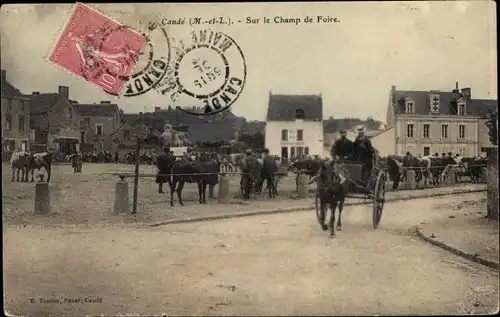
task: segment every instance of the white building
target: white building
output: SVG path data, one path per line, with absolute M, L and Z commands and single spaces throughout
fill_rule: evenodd
M 485 114 L 488 110 L 497 108 L 497 100 L 472 99 L 471 88 L 458 89 L 458 82 L 454 91 L 446 92 L 433 90 L 427 91 L 414 91 L 398 90 L 393 86 L 390 93 L 387 114 L 387 124 L 394 131 L 387 135 L 387 139 L 380 142 L 387 144 L 388 149 L 392 146 L 394 154 L 404 155 L 407 151 L 413 154 L 427 155 L 437 153 L 457 153 L 463 156 L 474 156 L 484 152 L 489 143 L 484 126 L 484 120 Z M 393 135 L 393 141 L 389 143 L 389 135 Z
M 270 91 L 266 122 L 265 135 L 265 147 L 268 148 L 271 154 L 280 156 L 282 158 L 290 158 L 302 155 L 318 155 L 323 156 L 324 152 L 323 147 L 323 124 L 322 99 L 321 95 L 273 95 Z

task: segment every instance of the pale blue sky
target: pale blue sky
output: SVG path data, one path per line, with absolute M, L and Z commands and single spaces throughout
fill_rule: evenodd
M 247 82 L 241 97 L 232 105 L 233 112 L 251 119 L 265 120 L 268 92 L 287 94 L 317 94 L 322 92 L 325 117 L 373 117 L 384 121 L 390 85 L 406 90 L 452 90 L 457 80 L 461 87 L 471 87 L 473 98 L 497 98 L 496 59 L 496 26 L 495 3 L 491 1 L 448 2 L 418 2 L 310 3 L 178 4 L 163 4 L 113 5 L 97 4 L 92 6 L 111 17 L 133 27 L 139 19 L 159 17 L 169 18 L 227 16 L 234 20 L 243 20 L 248 16 L 256 18 L 280 16 L 303 18 L 308 15 L 314 17 L 318 15 L 338 17 L 341 22 L 334 24 L 302 24 L 298 25 L 270 24 L 221 26 L 214 28 L 227 34 L 237 41 L 245 54 L 248 71 Z M 71 12 L 72 5 L 42 5 L 4 5 L 1 10 L 2 68 L 7 69 L 9 81 L 23 91 L 55 92 L 61 83 L 70 86 L 71 97 L 83 103 L 114 99 L 126 112 L 151 111 L 156 106 L 168 107 L 168 99 L 153 91 L 140 97 L 115 99 L 49 63 L 45 59 Z M 190 26 L 170 26 L 167 31 L 173 36 L 191 30 Z

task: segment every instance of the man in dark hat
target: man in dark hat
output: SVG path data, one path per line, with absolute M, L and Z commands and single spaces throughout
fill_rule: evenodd
M 347 138 L 347 133 L 345 129 L 340 130 L 340 138 L 336 140 L 333 146 L 332 145 L 331 153 L 332 159 L 336 160 L 341 159 L 352 159 L 353 153 L 353 142 Z

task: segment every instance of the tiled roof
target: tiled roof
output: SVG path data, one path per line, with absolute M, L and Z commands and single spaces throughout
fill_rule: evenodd
M 1 96 L 10 97 L 24 97 L 24 95 L 16 88 L 6 80 L 2 79 L 1 84 Z
M 309 121 L 322 121 L 323 117 L 322 108 L 322 97 L 319 95 L 276 95 L 270 94 L 269 99 L 267 115 L 267 121 L 294 121 L 295 119 L 296 110 L 303 110 L 304 114 L 304 120 Z
M 225 142 L 229 142 L 232 138 L 238 129 L 236 126 L 236 122 L 231 120 L 226 121 L 204 122 L 193 123 L 189 124 L 188 129 L 187 139 L 193 142 L 220 141 Z
M 119 111 L 118 106 L 119 105 L 113 104 L 75 104 L 78 113 L 79 113 L 84 116 L 102 116 L 113 117 Z
M 30 98 L 31 113 L 43 113 L 48 112 L 54 107 L 58 100 L 59 96 L 57 93 L 52 93 L 48 94 L 38 94 L 26 96 Z
M 498 101 L 496 100 L 472 99 L 472 114 L 476 116 L 482 117 L 485 118 L 489 111 L 498 111 Z
M 461 98 L 465 99 L 467 104 L 466 111 L 466 115 L 480 116 L 484 116 L 488 109 L 497 108 L 497 100 L 484 100 L 464 98 L 461 93 L 445 92 L 439 91 L 440 99 L 440 106 L 439 115 L 453 115 L 457 114 L 456 104 L 454 107 L 453 102 Z M 405 114 L 405 99 L 409 97 L 413 100 L 416 114 L 429 114 L 430 110 L 430 91 L 410 91 L 394 90 L 392 93 L 393 107 L 395 114 Z

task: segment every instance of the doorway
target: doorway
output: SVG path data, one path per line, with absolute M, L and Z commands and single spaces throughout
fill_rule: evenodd
M 282 147 L 281 150 L 281 156 L 282 160 L 284 158 L 288 159 L 288 147 Z

